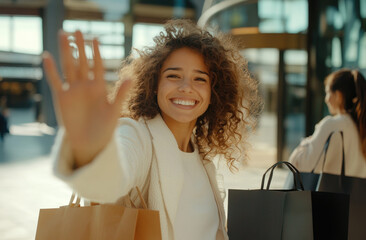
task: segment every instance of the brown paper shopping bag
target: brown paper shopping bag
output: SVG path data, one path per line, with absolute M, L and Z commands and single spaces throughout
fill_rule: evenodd
M 158 211 L 150 210 L 146 208 L 142 209 L 125 207 L 117 204 L 99 204 L 91 206 L 80 206 L 80 197 L 75 204 L 71 198 L 69 205 L 63 207 L 52 209 L 40 209 L 36 235 L 36 240 L 113 240 L 117 239 L 130 240 L 161 240 L 160 220 Z M 147 207 L 140 195 L 140 197 L 145 207 Z

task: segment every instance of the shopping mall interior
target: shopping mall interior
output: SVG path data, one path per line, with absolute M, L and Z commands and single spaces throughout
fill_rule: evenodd
M 223 178 L 224 188 L 258 189 L 264 170 L 277 161 L 287 160 L 292 151 L 303 138 L 313 133 L 315 124 L 329 113 L 324 102 L 324 78 L 330 73 L 341 68 L 357 69 L 366 75 L 366 0 L 151 0 L 0 0 L 0 109 L 8 119 L 9 131 L 0 142 L 0 240 L 16 240 L 34 239 L 39 209 L 55 207 L 67 204 L 71 191 L 65 184 L 53 176 L 50 156 L 52 147 L 58 128 L 52 97 L 42 66 L 42 52 L 47 51 L 59 59 L 58 31 L 62 30 L 69 34 L 79 30 L 84 33 L 87 56 L 91 54 L 92 38 L 98 38 L 105 68 L 105 78 L 108 89 L 112 89 L 118 78 L 117 72 L 122 60 L 134 50 L 153 45 L 153 37 L 162 31 L 164 22 L 173 18 L 188 18 L 200 25 L 230 34 L 238 42 L 241 53 L 247 60 L 249 70 L 259 84 L 259 91 L 265 105 L 254 134 L 250 139 L 251 146 L 249 157 L 236 173 L 232 173 L 223 166 L 218 166 Z M 280 187 L 286 177 L 287 172 L 280 168 L 273 187 Z

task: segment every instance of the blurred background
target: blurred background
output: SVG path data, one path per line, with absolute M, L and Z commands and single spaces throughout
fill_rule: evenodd
M 112 88 L 117 78 L 116 73 L 122 59 L 130 53 L 132 48 L 140 49 L 153 43 L 152 38 L 161 31 L 165 21 L 172 18 L 189 18 L 201 25 L 219 29 L 232 35 L 240 44 L 241 51 L 248 61 L 250 71 L 260 84 L 260 91 L 265 103 L 256 134 L 251 138 L 252 148 L 249 162 L 235 176 L 223 168 L 221 172 L 225 179 L 225 188 L 258 188 L 263 170 L 277 161 L 287 160 L 292 150 L 299 144 L 300 140 L 313 132 L 315 124 L 328 113 L 324 101 L 324 77 L 333 71 L 343 67 L 356 68 L 366 75 L 366 0 L 165 0 L 0 0 L 0 111 L 8 119 L 9 133 L 0 139 L 0 239 L 34 239 L 39 208 L 56 207 L 66 204 L 71 192 L 63 183 L 53 177 L 49 157 L 57 126 L 51 95 L 42 70 L 41 55 L 45 49 L 59 59 L 57 32 L 62 29 L 70 34 L 79 28 L 85 35 L 87 54 L 91 53 L 90 44 L 93 37 L 98 37 L 101 44 L 101 52 L 106 69 L 107 86 Z M 285 175 L 280 169 L 276 184 L 280 185 Z

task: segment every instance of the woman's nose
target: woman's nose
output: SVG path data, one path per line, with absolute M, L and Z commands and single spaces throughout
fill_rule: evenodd
M 182 79 L 182 80 L 178 89 L 179 91 L 186 92 L 191 92 L 192 90 L 192 84 L 190 80 L 191 79 L 186 78 Z

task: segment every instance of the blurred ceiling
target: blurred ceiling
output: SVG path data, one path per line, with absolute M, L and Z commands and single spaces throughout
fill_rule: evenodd
M 202 8 L 204 1 L 198 0 L 114 0 L 63 0 L 65 8 L 65 19 L 87 19 L 110 20 L 120 21 L 127 14 L 131 15 L 135 18 L 135 22 L 143 22 L 160 23 L 173 17 L 186 18 L 195 19 Z M 0 14 L 38 15 L 42 15 L 42 9 L 47 5 L 48 1 L 56 1 L 54 0 L 0 0 Z M 133 3 L 131 7 L 130 1 Z

